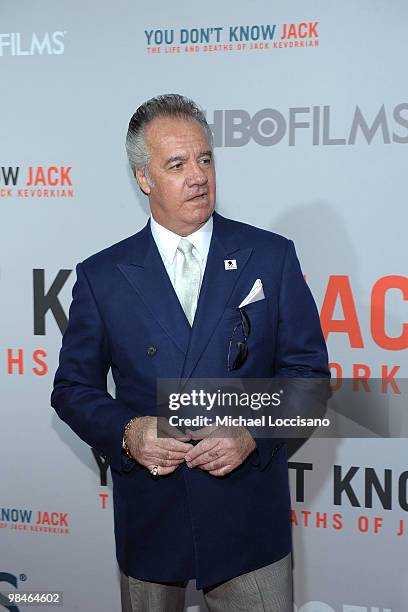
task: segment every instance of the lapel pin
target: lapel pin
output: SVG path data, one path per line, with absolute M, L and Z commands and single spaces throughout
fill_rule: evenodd
M 232 270 L 237 269 L 237 264 L 235 259 L 226 259 L 228 260 L 224 260 L 225 271 L 226 270 Z

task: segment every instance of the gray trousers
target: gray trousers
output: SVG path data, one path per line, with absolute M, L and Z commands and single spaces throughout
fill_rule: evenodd
M 292 575 L 291 553 L 285 557 L 272 564 L 239 576 L 208 589 L 204 589 L 204 596 L 209 612 L 293 612 Z M 187 583 L 178 583 L 166 584 L 143 581 L 132 577 L 128 577 L 121 573 L 121 584 L 122 612 L 183 612 L 185 607 L 185 596 Z

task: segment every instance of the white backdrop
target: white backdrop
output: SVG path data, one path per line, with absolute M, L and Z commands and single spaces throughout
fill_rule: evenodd
M 177 92 L 192 97 L 205 109 L 216 138 L 218 210 L 225 215 L 284 234 L 294 240 L 303 269 L 321 312 L 334 374 L 385 377 L 393 372 L 395 379 L 407 377 L 408 317 L 406 165 L 408 136 L 408 104 L 406 78 L 408 4 L 404 0 L 330 3 L 320 0 L 208 2 L 202 5 L 179 0 L 175 5 L 161 0 L 154 3 L 38 0 L 2 1 L 0 7 L 1 120 L 0 125 L 0 280 L 1 312 L 0 367 L 1 407 L 0 590 L 63 590 L 65 611 L 120 611 L 118 573 L 114 552 L 111 478 L 105 487 L 93 454 L 55 415 L 48 402 L 75 275 L 70 272 L 79 260 L 141 229 L 149 211 L 128 170 L 124 142 L 129 117 L 143 101 L 158 93 Z M 298 612 L 406 612 L 408 605 L 407 532 L 397 535 L 407 520 L 406 440 L 311 440 L 291 457 L 296 605 Z M 366 494 L 373 468 L 382 485 L 386 474 L 391 478 L 391 507 L 385 508 L 374 491 L 372 505 Z M 347 490 L 336 500 L 336 482 L 353 466 L 359 467 Z M 190 612 L 205 610 L 192 584 L 188 602 Z M 295 476 L 304 473 L 304 490 L 296 492 Z

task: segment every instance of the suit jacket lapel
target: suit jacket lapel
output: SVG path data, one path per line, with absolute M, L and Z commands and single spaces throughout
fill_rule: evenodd
M 131 263 L 119 263 L 118 267 L 132 286 L 163 329 L 183 353 L 187 353 L 191 330 L 189 323 L 180 304 L 151 233 L 150 220 L 143 230 L 137 234 L 134 251 L 131 257 Z
M 218 322 L 222 316 L 229 298 L 253 250 L 252 248 L 241 249 L 237 240 L 233 233 L 233 224 L 214 212 L 214 221 L 213 232 L 203 280 L 196 312 L 191 333 L 190 342 L 183 370 L 182 377 L 186 379 L 190 377 L 202 353 L 208 344 Z M 224 261 L 229 258 L 236 259 L 237 269 L 225 270 Z

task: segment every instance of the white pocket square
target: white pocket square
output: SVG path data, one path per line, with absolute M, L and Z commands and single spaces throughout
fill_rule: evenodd
M 243 307 L 260 300 L 265 299 L 261 279 L 256 279 L 255 283 L 249 293 L 239 305 L 239 308 Z

